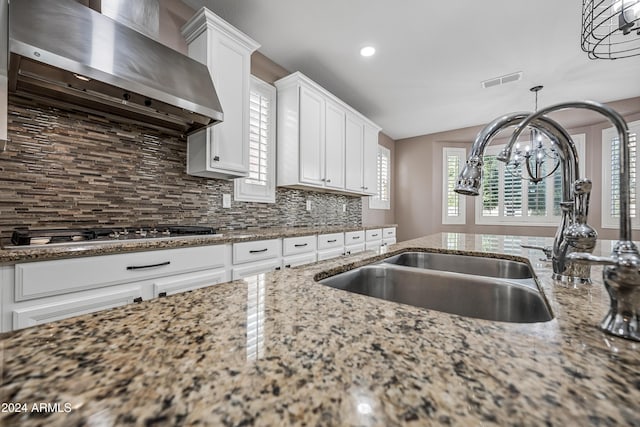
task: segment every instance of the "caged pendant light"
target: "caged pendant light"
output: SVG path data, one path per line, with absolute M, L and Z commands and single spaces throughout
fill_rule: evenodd
M 582 50 L 588 53 L 590 59 L 618 59 L 640 55 L 640 0 L 582 0 L 582 20 L 581 43 Z

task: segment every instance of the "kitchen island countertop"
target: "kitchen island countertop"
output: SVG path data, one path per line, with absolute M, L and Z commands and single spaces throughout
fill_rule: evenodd
M 43 426 L 104 425 L 431 425 L 640 425 L 640 344 L 603 334 L 596 326 L 605 315 L 609 300 L 601 280 L 601 268 L 592 268 L 594 284 L 575 287 L 552 282 L 550 264 L 538 261 L 540 254 L 519 248 L 520 237 L 504 236 L 437 234 L 389 246 L 386 254 L 370 252 L 263 275 L 4 334 L 0 338 L 2 370 L 0 425 Z M 327 287 L 314 281 L 314 276 L 343 271 L 406 249 L 431 249 L 456 252 L 499 253 L 518 259 L 529 257 L 556 318 L 548 322 L 527 324 L 505 323 L 463 317 L 380 300 Z M 59 412 L 33 412 L 33 403 L 50 403 Z M 27 412 L 5 411 L 10 403 L 26 403 Z M 602 241 L 595 252 L 609 253 L 610 242 Z

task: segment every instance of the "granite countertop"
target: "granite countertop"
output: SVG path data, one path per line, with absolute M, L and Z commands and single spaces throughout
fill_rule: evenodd
M 371 252 L 249 278 L 5 334 L 0 339 L 2 359 L 2 402 L 39 403 L 59 404 L 59 413 L 0 413 L 0 424 L 25 426 L 126 425 L 432 425 L 640 425 L 640 344 L 606 335 L 596 327 L 605 314 L 609 300 L 601 281 L 601 268 L 593 268 L 594 284 L 575 287 L 551 282 L 549 264 L 538 261 L 539 253 L 519 248 L 519 238 L 504 236 L 437 234 L 393 245 L 383 255 Z M 523 260 L 529 256 L 555 316 L 551 322 L 527 324 L 504 323 L 457 316 L 376 299 L 327 287 L 313 281 L 318 273 L 349 269 L 409 248 L 501 253 Z M 609 253 L 611 242 L 600 242 L 596 253 Z
M 83 242 L 68 244 L 43 245 L 35 247 L 9 248 L 0 248 L 0 264 L 10 264 L 18 262 L 38 261 L 54 259 L 106 255 L 116 253 L 154 250 L 196 246 L 213 245 L 278 238 L 302 236 L 313 234 L 323 234 L 375 229 L 389 227 L 397 227 L 397 224 L 384 224 L 371 226 L 333 226 L 311 227 L 285 227 L 253 228 L 237 230 L 230 230 L 220 229 L 216 235 L 181 236 L 150 239 Z

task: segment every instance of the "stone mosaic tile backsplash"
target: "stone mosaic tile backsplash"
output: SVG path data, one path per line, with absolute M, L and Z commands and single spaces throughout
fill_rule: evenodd
M 15 227 L 54 228 L 105 226 L 128 227 L 159 224 L 204 225 L 226 228 L 264 227 L 275 226 L 362 225 L 361 198 L 278 187 L 275 204 L 240 202 L 232 201 L 232 208 L 222 209 L 222 193 L 233 194 L 233 182 L 195 177 L 186 174 L 186 139 L 142 126 L 126 124 L 86 113 L 49 107 L 27 98 L 11 95 L 9 101 L 8 128 L 10 141 L 5 152 L 0 152 L 0 235 L 6 239 Z M 306 200 L 311 200 L 312 211 L 306 211 Z

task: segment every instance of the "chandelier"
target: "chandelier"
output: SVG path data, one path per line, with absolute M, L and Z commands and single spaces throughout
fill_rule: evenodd
M 618 59 L 640 55 L 640 0 L 583 0 L 582 13 L 581 46 L 583 51 L 587 52 L 590 59 Z
M 506 168 L 511 174 L 524 180 L 528 180 L 535 184 L 552 175 L 558 168 L 560 164 L 560 158 L 552 143 L 545 138 L 537 129 L 531 128 L 528 142 L 523 148 L 518 141 L 513 148 L 511 160 L 507 162 Z M 530 91 L 535 94 L 535 111 L 537 111 L 538 105 L 538 92 L 544 87 L 540 85 L 531 88 Z M 527 177 L 519 172 L 521 167 L 525 168 Z M 543 166 L 547 163 L 547 167 Z

